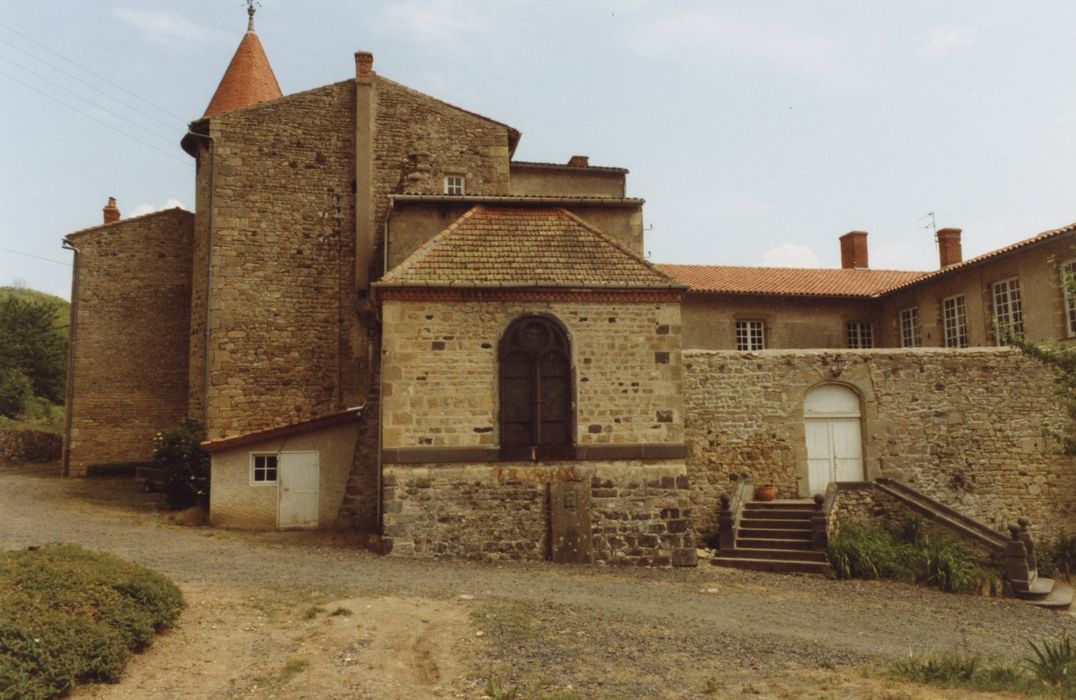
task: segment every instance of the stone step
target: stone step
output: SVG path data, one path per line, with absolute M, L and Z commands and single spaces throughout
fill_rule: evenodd
M 785 549 L 739 548 L 719 550 L 719 556 L 730 558 L 739 558 L 762 559 L 828 562 L 825 551 Z
M 1027 601 L 1041 600 L 1047 598 L 1051 593 L 1055 586 L 1054 580 L 1042 577 L 1038 577 L 1031 582 L 1024 590 L 1019 582 L 1014 582 L 1016 596 Z
M 737 532 L 738 536 L 744 538 L 759 538 L 793 540 L 804 541 L 811 541 L 812 535 L 809 527 L 805 528 L 801 527 L 760 527 L 748 526 L 741 521 L 741 525 Z
M 742 514 L 741 518 L 760 518 L 771 519 L 794 520 L 809 520 L 814 512 L 813 510 L 791 509 L 745 509 Z
M 711 560 L 712 565 L 733 568 L 780 573 L 802 573 L 827 574 L 830 568 L 828 564 L 814 561 L 794 560 L 782 560 L 743 558 L 734 558 L 718 556 Z
M 813 550 L 813 544 L 810 538 L 804 539 L 753 538 L 745 537 L 738 537 L 734 546 L 738 549 L 744 548 L 749 549 L 755 548 L 760 549 L 791 550 Z
M 740 528 L 757 529 L 787 529 L 803 531 L 810 531 L 811 525 L 809 520 L 801 520 L 785 518 L 755 517 L 747 517 L 745 516 L 740 518 Z
M 802 510 L 815 511 L 816 507 L 812 500 L 776 500 L 774 501 L 749 501 L 744 503 L 744 509 L 771 510 Z
M 1050 609 L 1061 610 L 1066 610 L 1070 608 L 1073 600 L 1073 590 L 1069 585 L 1059 582 L 1051 581 L 1052 589 L 1046 597 L 1039 599 L 1024 599 L 1027 604 Z

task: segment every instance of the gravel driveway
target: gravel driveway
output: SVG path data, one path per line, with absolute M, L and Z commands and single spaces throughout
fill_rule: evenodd
M 62 541 L 110 552 L 168 574 L 186 589 L 249 591 L 252 598 L 282 591 L 301 593 L 331 590 L 343 597 L 424 599 L 466 606 L 485 644 L 482 663 L 496 666 L 504 684 L 574 689 L 567 697 L 724 697 L 741 693 L 770 694 L 780 677 L 806 673 L 815 695 L 802 688 L 789 697 L 864 697 L 858 680 L 841 686 L 847 690 L 827 695 L 819 672 L 858 675 L 857 668 L 908 653 L 962 648 L 987 657 L 1014 659 L 1028 655 L 1027 641 L 1076 633 L 1076 618 L 1007 600 L 954 595 L 899 584 L 831 581 L 823 578 L 734 571 L 704 565 L 694 569 L 626 569 L 523 563 L 492 564 L 382 558 L 357 548 L 335 545 L 306 533 L 245 533 L 172 525 L 160 516 L 101 505 L 88 496 L 86 482 L 58 479 L 54 469 L 31 468 L 0 472 L 0 547 L 9 549 Z M 762 688 L 751 678 L 768 677 Z

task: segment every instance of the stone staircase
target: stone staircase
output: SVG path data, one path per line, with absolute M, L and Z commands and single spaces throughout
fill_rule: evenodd
M 376 376 L 362 410 L 352 463 L 345 489 L 345 494 L 337 515 L 337 527 L 343 530 L 351 530 L 364 533 L 375 533 L 378 527 L 378 467 L 377 454 L 379 433 L 379 383 Z
M 768 502 L 750 501 L 744 503 L 732 547 L 721 547 L 711 563 L 718 566 L 774 572 L 826 574 L 830 569 L 824 548 L 814 546 L 811 517 L 819 510 L 812 500 L 777 500 Z

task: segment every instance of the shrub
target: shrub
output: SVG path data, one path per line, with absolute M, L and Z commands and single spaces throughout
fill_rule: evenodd
M 910 578 L 904 562 L 908 559 L 908 545 L 902 542 L 890 531 L 884 528 L 868 527 L 850 524 L 842 527 L 837 536 L 829 545 L 827 556 L 838 578 L 842 579 L 855 578 L 875 579 L 880 578 Z
M 131 653 L 147 647 L 155 633 L 169 626 L 183 606 L 179 589 L 164 576 L 104 553 L 93 553 L 71 545 L 52 545 L 38 550 L 0 553 L 0 700 L 19 698 L 51 698 L 62 694 L 81 681 L 116 681 Z
M 974 592 L 980 590 L 983 584 L 991 578 L 991 574 L 983 569 L 964 548 L 952 540 L 923 536 L 912 547 L 914 574 L 917 582 L 949 592 Z
M 32 386 L 30 381 L 19 369 L 11 367 L 5 368 L 0 367 L 0 416 L 14 418 L 21 414 L 26 403 L 32 395 Z
M 1076 534 L 1063 533 L 1055 539 L 1044 541 L 1037 546 L 1035 551 L 1038 571 L 1041 575 L 1046 576 L 1063 575 L 1070 578 L 1076 567 Z
M 1054 687 L 1060 687 L 1071 684 L 1076 677 L 1076 650 L 1072 646 L 1070 638 L 1066 637 L 1057 641 L 1043 640 L 1041 648 L 1033 642 L 1029 642 L 1035 656 L 1026 658 L 1025 663 L 1042 683 Z
M 210 457 L 200 446 L 205 437 L 204 428 L 197 422 L 186 418 L 177 428 L 158 433 L 153 442 L 154 447 L 151 462 L 154 467 L 166 470 L 166 492 L 168 504 L 175 509 L 189 508 L 196 505 L 205 508 L 209 503 L 209 477 Z

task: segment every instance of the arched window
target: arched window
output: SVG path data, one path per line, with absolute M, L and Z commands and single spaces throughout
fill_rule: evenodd
M 572 390 L 570 345 L 564 332 L 553 320 L 539 316 L 526 316 L 513 322 L 502 337 L 499 349 L 500 373 L 500 456 L 507 460 L 546 460 L 569 459 L 574 458 L 572 419 Z

